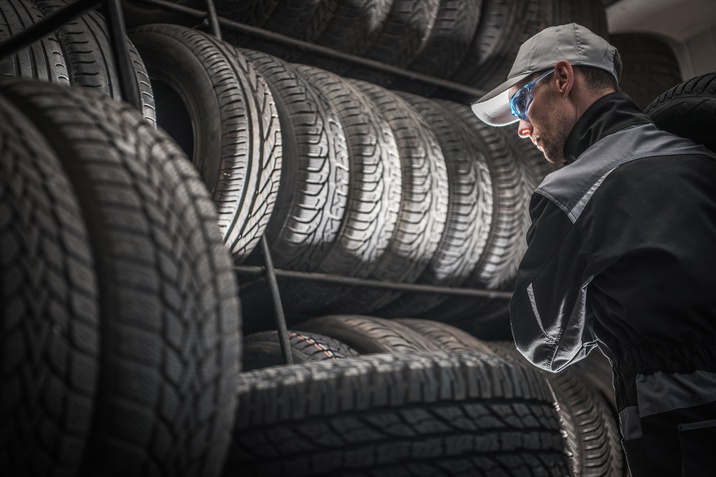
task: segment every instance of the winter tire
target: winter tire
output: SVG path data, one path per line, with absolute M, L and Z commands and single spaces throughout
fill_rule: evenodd
M 0 95 L 0 265 L 0 418 L 0 475 L 16 476 L 78 475 L 92 419 L 99 364 L 99 342 L 98 295 L 90 245 L 80 209 L 69 182 L 58 159 L 47 142 L 27 119 Z
M 14 81 L 3 85 L 1 93 L 28 117 L 55 151 L 76 193 L 91 244 L 99 293 L 100 339 L 98 383 L 95 407 L 81 475 L 127 476 L 140 475 L 217 476 L 229 441 L 230 424 L 235 411 L 234 385 L 239 367 L 239 310 L 236 284 L 230 256 L 221 240 L 214 205 L 195 168 L 169 137 L 149 123 L 132 107 L 86 89 L 62 87 L 43 82 Z
M 625 463 L 619 432 L 608 402 L 604 398 L 587 380 L 583 379 L 575 369 L 569 368 L 559 373 L 539 371 L 549 383 L 554 393 L 564 431 L 566 446 L 571 458 L 571 473 L 574 477 L 599 476 L 618 476 L 622 474 Z M 498 355 L 514 360 L 518 365 L 525 367 L 533 367 L 516 349 L 513 342 L 489 342 L 489 344 Z
M 564 453 L 559 424 L 548 387 L 530 370 L 516 366 L 498 357 L 470 354 L 413 353 L 404 355 L 376 355 L 265 369 L 241 374 L 238 387 L 239 408 L 234 430 L 234 437 L 224 476 L 357 476 L 392 477 L 398 475 L 428 475 L 432 477 L 451 477 L 456 475 L 525 476 L 568 476 L 567 457 Z
M 707 73 L 681 83 L 664 92 L 646 107 L 645 111 L 660 128 L 682 137 L 686 137 L 706 146 L 710 150 L 716 152 L 716 136 L 713 132 L 716 128 L 716 73 Z

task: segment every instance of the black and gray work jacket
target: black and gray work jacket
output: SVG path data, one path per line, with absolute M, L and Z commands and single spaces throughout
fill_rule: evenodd
M 530 205 L 532 224 L 527 235 L 529 246 L 521 264 L 510 308 L 512 330 L 518 350 L 538 367 L 556 372 L 584 357 L 597 345 L 611 361 L 615 372 L 615 388 L 619 409 L 642 403 L 641 415 L 716 401 L 716 156 L 705 148 L 661 130 L 624 93 L 613 93 L 598 100 L 584 113 L 568 137 L 565 148 L 568 165 L 548 175 L 534 193 Z M 685 397 L 674 383 L 689 386 L 694 391 Z

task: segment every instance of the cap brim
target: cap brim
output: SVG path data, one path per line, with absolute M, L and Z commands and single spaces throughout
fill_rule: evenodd
M 516 122 L 520 120 L 512 115 L 508 95 L 508 90 L 513 86 L 532 74 L 531 72 L 510 78 L 479 99 L 471 105 L 472 110 L 479 119 L 490 126 L 505 126 Z

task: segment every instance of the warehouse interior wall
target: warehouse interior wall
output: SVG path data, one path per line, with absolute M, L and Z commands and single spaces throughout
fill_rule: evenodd
M 716 3 L 712 0 L 620 0 L 608 4 L 606 8 L 607 18 L 610 33 L 650 33 L 660 36 L 670 44 L 678 60 L 683 80 L 716 70 Z

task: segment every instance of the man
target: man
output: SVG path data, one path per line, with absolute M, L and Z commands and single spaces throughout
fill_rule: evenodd
M 529 246 L 521 264 L 510 309 L 513 337 L 520 352 L 538 367 L 557 372 L 582 358 L 598 346 L 611 362 L 624 447 L 632 476 L 716 476 L 716 251 L 716 156 L 700 145 L 657 129 L 649 118 L 617 87 L 621 64 L 616 49 L 584 27 L 572 24 L 547 28 L 523 44 L 506 81 L 472 105 L 478 118 L 495 127 L 518 122 L 517 133 L 541 150 L 548 161 L 564 166 L 547 176 L 534 193 L 530 206 L 532 224 L 527 236 Z

